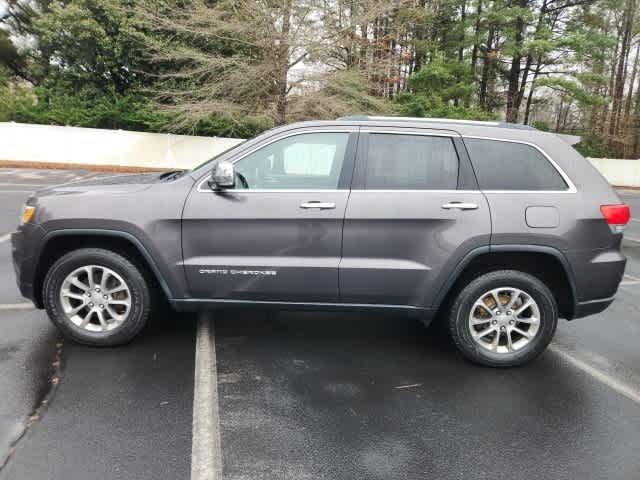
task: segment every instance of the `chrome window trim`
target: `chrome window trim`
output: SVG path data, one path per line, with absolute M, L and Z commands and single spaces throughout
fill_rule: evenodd
M 483 193 L 479 190 L 466 190 L 444 189 L 398 189 L 396 190 L 390 189 L 307 189 L 232 189 L 228 192 L 239 193 L 268 193 L 272 192 L 279 193 L 302 193 L 306 192 L 323 193 L 348 192 L 384 193 L 423 193 L 427 192 L 432 193 L 442 193 L 453 194 L 457 193 L 462 194 L 469 194 L 474 193 L 476 194 Z M 212 189 L 206 189 L 202 192 L 209 193 L 215 192 Z
M 577 189 L 571 179 L 561 167 L 539 146 L 533 143 L 521 140 L 516 140 L 499 138 L 482 136 L 467 135 L 463 135 L 462 139 L 475 139 L 496 141 L 508 143 L 515 143 L 527 145 L 535 149 L 544 156 L 557 171 L 568 186 L 568 188 L 564 190 L 517 190 L 481 189 L 479 190 L 485 193 L 499 193 L 503 194 L 516 193 L 536 193 L 545 194 L 554 193 L 558 194 L 577 193 Z
M 406 135 L 437 136 L 450 138 L 475 139 L 524 144 L 535 149 L 547 159 L 560 175 L 568 186 L 566 190 L 488 190 L 417 189 L 392 190 L 380 189 L 261 189 L 230 189 L 235 193 L 298 193 L 309 192 L 322 193 L 351 191 L 356 192 L 391 193 L 422 193 L 426 192 L 455 193 L 467 193 L 516 194 L 527 193 L 548 194 L 552 193 L 557 194 L 577 193 L 577 189 L 571 179 L 566 173 L 542 148 L 535 144 L 527 141 L 474 135 L 461 135 L 457 132 L 451 131 L 433 131 L 423 132 L 404 127 L 398 127 L 390 131 L 387 127 L 363 128 L 359 130 L 356 126 L 336 129 L 323 128 L 299 131 L 286 132 L 271 139 L 267 142 L 253 148 L 232 161 L 233 164 L 258 150 L 282 139 L 298 135 L 313 133 L 363 133 L 380 133 Z M 211 189 L 202 186 L 206 181 L 210 179 L 212 175 L 208 174 L 199 180 L 196 191 L 202 193 L 212 193 Z
M 272 138 L 261 144 L 249 150 L 230 162 L 234 164 L 239 161 L 257 151 L 277 141 L 287 138 L 299 135 L 318 133 L 346 133 L 350 134 L 359 132 L 359 127 L 342 127 L 337 129 L 329 128 L 316 128 L 307 130 L 284 132 L 280 135 L 276 135 Z M 340 190 L 336 189 L 236 189 L 230 189 L 227 191 L 240 192 L 254 192 L 258 193 L 271 192 L 325 192 L 348 191 L 344 189 Z M 203 184 L 211 178 L 211 174 L 205 174 L 198 182 L 196 192 L 207 193 L 213 192 L 210 188 L 203 187 Z
M 373 193 L 433 193 L 456 194 L 470 194 L 472 193 L 479 194 L 483 193 L 479 190 L 466 190 L 444 189 L 376 189 L 352 189 L 351 192 L 355 192 L 360 193 L 364 192 Z
M 237 189 L 225 189 L 226 192 L 231 193 L 237 194 L 252 193 L 302 193 L 306 192 L 321 193 L 333 193 L 348 192 L 351 190 L 345 189 L 244 189 L 241 188 Z M 199 191 L 205 193 L 216 193 L 216 191 L 209 189 L 204 189 Z

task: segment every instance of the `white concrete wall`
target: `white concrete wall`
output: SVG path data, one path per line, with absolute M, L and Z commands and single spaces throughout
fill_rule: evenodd
M 0 122 L 0 161 L 45 163 L 154 168 L 191 168 L 242 141 L 237 139 L 134 132 L 118 130 L 107 130 Z M 640 160 L 630 160 L 590 158 L 591 162 L 607 179 L 612 185 L 621 186 L 640 187 Z
M 50 163 L 77 164 L 87 164 L 101 166 L 143 167 L 154 168 L 191 168 L 242 141 L 237 139 L 135 132 L 119 130 L 106 130 L 72 127 L 67 127 L 0 122 L 0 160 Z
M 591 162 L 603 175 L 612 185 L 634 187 L 640 187 L 640 160 L 595 158 L 588 158 Z

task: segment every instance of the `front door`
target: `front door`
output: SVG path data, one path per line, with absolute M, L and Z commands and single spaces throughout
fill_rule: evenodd
M 345 127 L 344 129 L 318 130 L 300 129 L 266 138 L 258 147 L 233 160 L 237 174 L 236 188 L 217 192 L 210 189 L 205 178 L 200 180 L 186 201 L 183 217 L 183 247 L 184 267 L 192 298 L 246 301 L 299 302 L 338 302 L 338 268 L 341 254 L 342 228 L 354 163 L 357 128 Z
M 475 247 L 489 245 L 491 225 L 487 201 L 479 190 L 465 149 L 458 134 L 450 131 L 421 129 L 363 129 L 359 140 L 356 172 L 346 214 L 343 238 L 343 257 L 340 269 L 341 300 L 347 303 L 398 305 L 429 308 L 451 272 L 467 253 Z

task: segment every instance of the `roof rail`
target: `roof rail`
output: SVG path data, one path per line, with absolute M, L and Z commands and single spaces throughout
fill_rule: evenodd
M 454 119 L 443 118 L 421 117 L 384 116 L 353 115 L 339 118 L 337 120 L 350 121 L 384 121 L 426 123 L 438 123 L 461 124 L 507 128 L 530 130 L 535 130 L 535 128 L 527 125 L 494 121 L 482 121 L 476 120 Z

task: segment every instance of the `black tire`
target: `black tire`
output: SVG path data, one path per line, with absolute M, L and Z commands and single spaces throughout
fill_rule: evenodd
M 551 341 L 556 329 L 558 317 L 558 308 L 554 297 L 549 288 L 537 278 L 529 274 L 513 270 L 501 270 L 485 274 L 475 279 L 465 286 L 457 295 L 449 313 L 448 326 L 451 337 L 456 346 L 465 357 L 475 363 L 493 367 L 512 367 L 522 365 L 532 360 L 542 353 Z M 469 324 L 469 316 L 474 303 L 485 293 L 494 288 L 514 287 L 527 293 L 537 303 L 540 313 L 540 324 L 537 332 L 529 342 L 520 349 L 514 352 L 504 353 L 493 352 L 481 346 L 473 339 Z
M 147 324 L 150 314 L 152 302 L 152 296 L 149 283 L 140 270 L 130 261 L 119 254 L 109 250 L 97 248 L 82 248 L 66 254 L 56 261 L 47 272 L 43 286 L 43 297 L 44 305 L 49 316 L 52 321 L 66 337 L 85 345 L 103 347 L 119 346 L 130 342 Z M 60 298 L 60 290 L 65 279 L 70 273 L 79 268 L 88 265 L 96 265 L 106 267 L 112 270 L 122 277 L 128 286 L 131 296 L 131 310 L 122 324 L 111 330 L 96 332 L 92 332 L 75 325 L 64 312 Z

